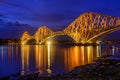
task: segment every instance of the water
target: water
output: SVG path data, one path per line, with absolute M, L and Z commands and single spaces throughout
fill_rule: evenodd
M 120 58 L 120 44 L 115 44 L 111 43 L 113 44 L 103 44 L 99 46 L 101 48 L 100 52 L 101 50 L 100 54 L 101 52 L 101 56 L 107 55 L 111 55 L 115 57 L 115 56 Z
M 41 77 L 42 76 L 49 75 L 53 75 L 66 73 L 70 71 L 76 66 L 84 65 L 90 63 L 92 63 L 96 58 L 100 56 L 99 53 L 99 46 L 80 46 L 56 45 L 20 45 L 1 45 L 0 48 L 0 77 L 6 76 L 11 74 L 20 73 L 20 75 L 24 75 L 29 74 L 35 72 L 40 72 Z

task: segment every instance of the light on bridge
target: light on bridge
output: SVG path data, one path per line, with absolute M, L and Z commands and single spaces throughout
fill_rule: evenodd
M 86 42 L 82 41 L 80 42 L 83 44 Z
M 47 44 L 50 45 L 52 43 L 49 41 L 47 41 Z
M 101 41 L 96 41 L 97 44 L 101 43 L 99 42 Z
M 22 46 L 23 45 L 26 43 L 22 42 Z

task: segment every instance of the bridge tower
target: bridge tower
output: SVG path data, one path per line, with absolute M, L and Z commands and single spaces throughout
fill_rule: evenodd
M 27 41 L 30 37 L 31 38 L 30 34 L 26 31 L 25 31 L 22 36 L 20 40 L 21 40 L 21 44 L 24 44 L 26 40 Z
M 66 28 L 64 29 L 64 33 L 70 36 L 75 40 L 76 40 L 77 43 L 88 43 L 92 41 L 98 40 L 98 38 L 106 34 L 116 30 L 120 29 L 120 18 L 109 16 L 105 15 L 92 12 L 86 12 L 88 13 L 84 13 L 81 15 Z
M 46 38 L 54 34 L 54 32 L 46 26 L 41 26 L 35 33 L 34 35 L 33 35 L 37 42 L 38 43 L 45 39 Z

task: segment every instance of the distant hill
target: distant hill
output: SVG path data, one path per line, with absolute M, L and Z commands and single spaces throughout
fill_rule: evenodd
M 5 21 L 1 19 L 0 20 L 0 39 L 20 39 L 20 38 L 22 35 L 24 31 L 27 31 L 32 35 L 36 30 L 37 29 L 28 24 L 21 24 L 18 22 L 11 22 Z

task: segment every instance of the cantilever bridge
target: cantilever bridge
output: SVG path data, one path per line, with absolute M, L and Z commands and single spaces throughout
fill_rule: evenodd
M 32 39 L 36 40 L 36 44 L 39 44 L 44 41 L 52 37 L 54 37 L 60 35 L 66 35 L 70 37 L 71 39 L 75 40 L 76 43 L 87 43 L 100 40 L 102 37 L 110 33 L 120 29 L 120 18 L 116 17 L 109 16 L 105 15 L 92 12 L 88 12 L 83 14 L 82 14 L 74 21 L 67 27 L 62 31 L 59 31 L 55 32 L 47 27 L 46 26 L 42 26 L 36 31 L 34 35 L 30 35 L 27 31 L 23 33 L 22 38 L 21 36 L 21 40 L 22 44 L 26 44 L 27 42 L 28 41 Z

